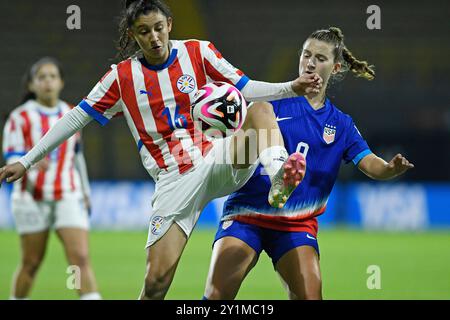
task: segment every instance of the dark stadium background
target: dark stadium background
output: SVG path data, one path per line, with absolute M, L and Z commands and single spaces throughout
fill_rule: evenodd
M 325 299 L 450 299 L 450 293 L 450 237 L 450 2 L 446 0 L 420 1 L 382 1 L 224 0 L 168 0 L 174 15 L 173 39 L 197 38 L 212 41 L 227 59 L 253 79 L 278 82 L 292 80 L 297 76 L 299 50 L 304 39 L 315 29 L 337 26 L 343 30 L 346 44 L 356 57 L 375 65 L 377 76 L 372 82 L 348 76 L 328 91 L 332 101 L 345 112 L 350 114 L 373 151 L 388 160 L 399 151 L 417 166 L 405 175 L 385 185 L 405 189 L 395 189 L 392 212 L 397 210 L 396 201 L 413 202 L 416 192 L 402 194 L 402 190 L 425 190 L 430 204 L 427 213 L 440 219 L 430 218 L 430 227 L 393 230 L 384 229 L 387 223 L 366 231 L 360 221 L 356 226 L 350 223 L 356 203 L 346 203 L 345 191 L 352 190 L 355 183 L 369 180 L 352 165 L 342 166 L 332 206 L 339 208 L 336 218 L 327 211 L 323 218 L 340 222 L 335 228 L 323 228 L 319 234 Z M 64 64 L 67 85 L 61 98 L 76 105 L 91 89 L 117 59 L 114 41 L 118 39 L 118 16 L 123 6 L 120 0 L 42 0 L 0 1 L 0 129 L 9 112 L 17 106 L 22 92 L 21 78 L 30 65 L 42 56 L 55 56 Z M 136 299 L 141 288 L 144 271 L 146 224 L 137 231 L 97 231 L 91 233 L 91 254 L 102 295 L 108 299 Z M 142 166 L 134 142 L 124 120 L 116 119 L 103 128 L 94 122 L 83 130 L 84 148 L 91 181 L 106 181 L 105 188 L 118 182 L 151 180 Z M 214 229 L 201 229 L 195 231 L 183 257 L 168 299 L 197 299 L 201 297 L 208 266 Z M 65 261 L 60 247 L 54 238 L 35 289 L 32 298 L 51 299 L 73 299 L 77 296 L 65 288 Z M 285 294 L 268 259 L 264 258 L 251 274 L 237 298 L 246 299 L 286 299 Z M 11 277 L 20 255 L 17 234 L 11 228 L 1 229 L 5 205 L 0 197 L 0 299 L 7 299 Z M 368 290 L 366 286 L 366 267 L 373 264 L 381 266 L 383 274 L 383 290 Z M 367 30 L 367 7 L 373 3 L 381 7 L 381 30 Z M 81 30 L 67 30 L 68 5 L 78 5 L 81 9 Z M 100 206 L 97 217 L 105 213 Z
M 450 181 L 450 89 L 450 30 L 449 17 L 450 5 L 448 1 L 390 1 L 378 2 L 381 8 L 381 30 L 367 30 L 366 25 L 368 1 L 312 1 L 284 0 L 275 2 L 266 0 L 215 0 L 177 1 L 168 1 L 175 15 L 172 39 L 198 38 L 211 40 L 228 60 L 254 79 L 270 81 L 288 81 L 297 75 L 297 52 L 310 32 L 316 29 L 333 25 L 341 27 L 346 37 L 346 44 L 355 55 L 376 66 L 377 78 L 371 82 L 355 78 L 348 74 L 345 80 L 330 90 L 330 95 L 337 106 L 352 115 L 361 132 L 375 151 L 388 158 L 396 152 L 402 152 L 416 165 L 416 169 L 404 176 L 404 180 Z M 19 0 L 0 2 L 0 19 L 2 26 L 0 33 L 0 68 L 1 112 L 6 113 L 16 107 L 21 93 L 21 76 L 34 61 L 45 55 L 54 55 L 62 61 L 66 71 L 66 87 L 62 97 L 75 105 L 86 95 L 113 62 L 116 53 L 114 40 L 118 38 L 117 17 L 122 7 L 121 1 L 96 0 L 86 1 L 47 0 L 44 7 L 43 2 Z M 89 160 L 89 172 L 92 179 L 147 179 L 147 175 L 140 165 L 134 144 L 124 121 L 113 121 L 104 128 L 92 124 L 84 130 L 86 155 Z M 66 28 L 66 8 L 73 3 L 81 7 L 83 28 L 71 31 Z M 361 173 L 346 166 L 341 171 L 341 179 L 366 179 Z

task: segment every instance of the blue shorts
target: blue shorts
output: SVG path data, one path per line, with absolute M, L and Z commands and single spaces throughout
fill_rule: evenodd
M 261 227 L 251 224 L 231 220 L 229 221 L 221 222 L 215 237 L 214 243 L 218 240 L 224 237 L 233 237 L 241 240 L 254 249 L 258 256 L 259 256 L 263 249 L 272 260 L 274 267 L 280 258 L 289 251 L 300 246 L 310 246 L 314 248 L 319 256 L 320 254 L 317 239 L 308 232 L 297 232 L 279 231 Z

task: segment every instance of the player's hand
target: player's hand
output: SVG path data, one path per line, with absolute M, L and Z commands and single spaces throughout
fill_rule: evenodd
M 292 86 L 293 91 L 298 95 L 301 96 L 312 93 L 319 93 L 322 87 L 323 83 L 323 79 L 316 73 L 304 73 L 299 77 L 295 80 L 293 81 Z
M 400 154 L 397 154 L 387 165 L 388 170 L 392 172 L 392 176 L 396 176 L 400 175 L 404 173 L 408 170 L 415 167 L 412 163 L 411 163 L 404 157 Z
M 26 168 L 19 162 L 15 162 L 15 163 L 0 168 L 0 187 L 2 183 L 6 178 L 6 182 L 10 183 L 15 181 L 23 177 L 23 176 L 26 172 Z

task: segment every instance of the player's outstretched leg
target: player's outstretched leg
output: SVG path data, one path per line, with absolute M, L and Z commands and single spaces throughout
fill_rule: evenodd
M 301 153 L 296 152 L 290 155 L 282 167 L 278 171 L 271 179 L 272 185 L 268 196 L 268 200 L 271 205 L 276 208 L 282 208 L 286 203 L 292 193 L 304 178 L 306 170 L 306 161 Z
M 268 198 L 271 205 L 277 208 L 283 207 L 290 195 L 303 178 L 305 169 L 305 161 L 299 153 L 295 153 L 290 158 L 284 144 L 284 140 L 276 119 L 272 104 L 265 102 L 255 102 L 248 108 L 247 117 L 241 130 L 233 136 L 231 147 L 231 151 L 233 162 L 233 166 L 237 169 L 247 168 L 255 162 L 259 156 L 260 161 L 271 181 L 273 186 Z M 298 171 L 292 172 L 288 169 L 295 169 Z M 295 176 L 298 173 L 300 177 Z M 303 163 L 299 157 L 303 159 Z M 287 165 L 287 169 L 283 168 Z

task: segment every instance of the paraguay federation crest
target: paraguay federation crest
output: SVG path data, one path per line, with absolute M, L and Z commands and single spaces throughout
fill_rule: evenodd
M 177 81 L 177 86 L 180 92 L 187 94 L 193 92 L 196 86 L 196 84 L 195 79 L 191 76 L 186 74 L 181 76 L 180 77 Z
M 323 137 L 324 141 L 328 144 L 334 143 L 336 131 L 336 128 L 337 127 L 326 124 L 324 128 Z
M 161 233 L 163 224 L 164 222 L 164 218 L 160 216 L 154 216 L 151 222 L 151 230 L 152 234 L 157 235 L 158 235 Z

